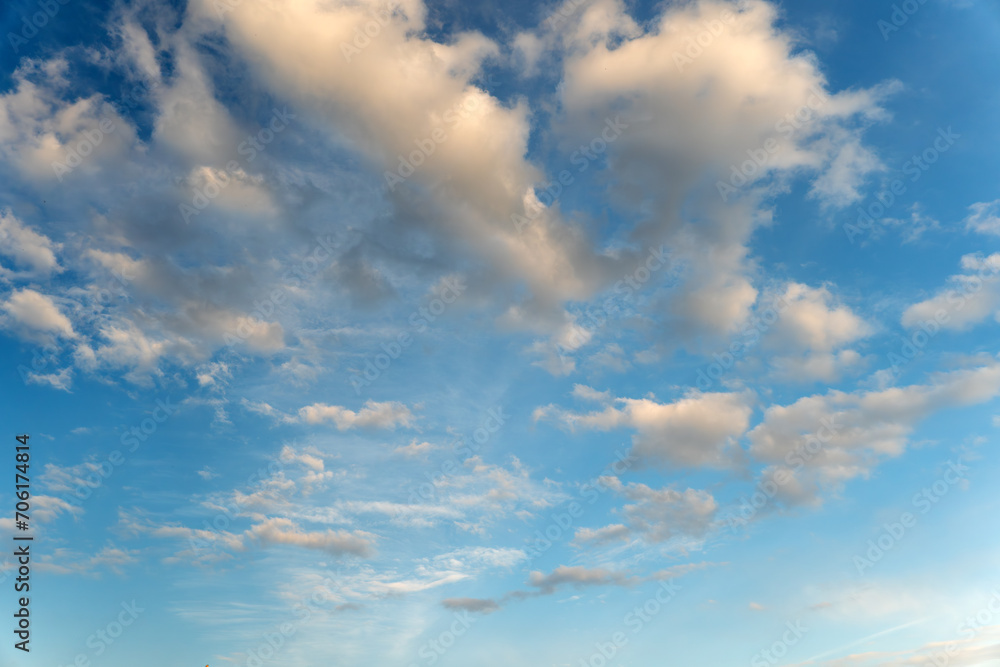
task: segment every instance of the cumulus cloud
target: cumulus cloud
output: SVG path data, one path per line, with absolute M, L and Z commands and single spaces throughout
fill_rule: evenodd
M 324 551 L 333 555 L 349 554 L 364 557 L 371 556 L 373 552 L 374 536 L 363 531 L 335 531 L 330 529 L 310 532 L 301 530 L 291 520 L 283 518 L 272 518 L 251 527 L 248 533 L 265 544 L 274 545 L 292 545 L 304 548 Z
M 803 397 L 788 405 L 772 405 L 765 410 L 763 420 L 748 433 L 750 455 L 767 464 L 763 478 L 779 480 L 784 477 L 786 482 L 778 484 L 778 499 L 787 504 L 815 503 L 820 500 L 822 493 L 837 489 L 847 481 L 869 475 L 871 470 L 883 460 L 900 456 L 907 447 L 909 435 L 920 421 L 943 409 L 979 404 L 994 398 L 1000 391 L 1000 363 L 993 361 L 986 365 L 933 375 L 929 383 L 871 391 L 848 393 L 837 391 Z
M 356 411 L 340 406 L 317 403 L 300 408 L 296 414 L 287 414 L 277 409 L 266 402 L 243 399 L 241 404 L 252 412 L 269 417 L 280 423 L 301 423 L 314 425 L 332 422 L 340 432 L 354 428 L 373 429 L 394 429 L 398 427 L 412 427 L 416 419 L 410 408 L 399 402 L 379 402 L 369 399 L 360 410 Z
M 596 530 L 578 529 L 574 537 L 574 542 L 581 545 L 599 545 L 640 536 L 649 542 L 656 543 L 665 541 L 675 536 L 702 537 L 714 521 L 718 505 L 711 494 L 703 490 L 688 489 L 681 491 L 672 488 L 654 489 L 640 483 L 623 484 L 617 477 L 601 477 L 601 484 L 634 503 L 625 505 L 621 510 L 629 525 L 613 524 Z
M 44 333 L 53 334 L 66 338 L 76 338 L 76 333 L 71 322 L 51 297 L 29 288 L 13 291 L 0 306 L 4 314 L 5 325 L 12 329 L 26 331 L 30 334 Z
M 552 405 L 537 408 L 533 416 L 536 421 L 545 420 L 553 421 L 571 430 L 582 429 L 605 431 L 618 428 L 631 428 L 638 432 L 633 438 L 632 454 L 652 463 L 661 465 L 726 467 L 731 464 L 735 440 L 746 432 L 755 398 L 751 393 L 707 393 L 691 390 L 683 398 L 671 403 L 660 403 L 651 398 L 614 398 L 602 410 L 585 413 L 577 413 Z
M 528 107 L 522 103 L 509 108 L 470 82 L 486 57 L 500 53 L 497 45 L 476 32 L 459 35 L 448 45 L 423 37 L 427 11 L 422 2 L 409 0 L 390 16 L 378 37 L 359 54 L 346 58 L 342 47 L 382 6 L 380 2 L 343 3 L 278 3 L 250 12 L 227 12 L 222 19 L 229 43 L 252 63 L 259 76 L 282 95 L 316 114 L 339 140 L 346 140 L 372 164 L 392 175 L 414 150 L 414 142 L 430 137 L 436 128 L 448 138 L 436 144 L 433 154 L 425 156 L 409 181 L 426 185 L 448 181 L 450 186 L 432 201 L 442 214 L 437 232 L 452 234 L 478 251 L 509 279 L 528 282 L 537 293 L 561 297 L 586 296 L 595 286 L 594 278 L 582 269 L 587 259 L 603 265 L 556 216 L 544 215 L 522 237 L 510 222 L 510 214 L 520 211 L 542 174 L 525 157 L 530 129 Z M 192 4 L 192 15 L 200 18 L 203 29 L 211 29 L 218 16 L 208 1 Z M 388 184 L 401 195 L 409 189 L 390 180 Z
M 814 288 L 798 283 L 789 283 L 777 301 L 783 306 L 780 316 L 769 332 L 769 343 L 782 349 L 792 346 L 798 349 L 826 352 L 841 348 L 860 339 L 872 332 L 872 328 L 846 306 L 835 303 L 833 295 L 827 287 Z
M 9 209 L 0 210 L 0 254 L 13 259 L 16 266 L 25 270 L 29 276 L 45 277 L 62 270 L 54 253 L 62 247 L 52 242 L 48 237 L 35 231 L 18 220 Z M 0 266 L 0 275 L 11 274 Z
M 845 370 L 858 369 L 862 363 L 862 357 L 856 350 L 844 348 L 874 333 L 873 327 L 846 306 L 837 302 L 830 290 L 826 286 L 814 288 L 798 283 L 790 283 L 773 299 L 779 314 L 777 321 L 770 325 L 764 338 L 764 346 L 777 353 L 770 361 L 777 375 L 784 380 L 812 380 L 835 381 Z
M 140 367 L 131 379 L 147 378 L 163 362 L 201 363 L 232 338 L 252 354 L 272 355 L 293 347 L 303 351 L 301 308 L 347 293 L 344 304 L 361 308 L 392 300 L 413 277 L 432 281 L 465 265 L 470 251 L 482 260 L 469 285 L 479 307 L 522 314 L 502 322 L 553 337 L 534 348 L 546 370 L 571 374 L 579 364 L 555 350 L 568 339 L 602 344 L 587 366 L 622 371 L 632 364 L 624 349 L 582 328 L 567 312 L 567 302 L 584 302 L 611 288 L 644 260 L 650 248 L 665 247 L 677 261 L 648 287 L 668 345 L 706 333 L 727 333 L 747 318 L 758 295 L 748 243 L 754 231 L 770 219 L 759 200 L 801 174 L 813 179 L 816 195 L 837 205 L 852 200 L 867 174 L 878 168 L 877 156 L 861 142 L 864 124 L 886 118 L 880 104 L 894 89 L 890 83 L 863 90 L 829 91 L 815 58 L 799 49 L 771 3 L 709 0 L 667 6 L 649 22 L 639 23 L 618 0 L 565 5 L 567 21 L 512 36 L 520 56 L 561 81 L 556 94 L 532 102 L 560 110 L 550 127 L 526 100 L 506 103 L 477 83 L 488 58 L 507 59 L 502 46 L 476 32 L 461 33 L 444 43 L 427 34 L 428 8 L 419 0 L 406 0 L 388 15 L 377 38 L 357 54 L 345 49 L 383 2 L 278 2 L 219 13 L 211 0 L 198 0 L 176 19 L 139 20 L 131 10 L 116 11 L 109 32 L 121 47 L 116 56 L 96 64 L 144 89 L 143 103 L 152 111 L 152 134 L 140 140 L 132 124 L 102 95 L 66 100 L 71 63 L 62 59 L 26 64 L 15 74 L 16 86 L 0 99 L 6 112 L 0 134 L 17 177 L 53 188 L 51 166 L 104 119 L 116 127 L 84 164 L 67 176 L 66 200 L 94 200 L 96 213 L 78 224 L 90 240 L 69 254 L 25 223 L 3 222 L 21 240 L 18 260 L 38 272 L 74 268 L 81 258 L 127 278 L 128 301 L 106 307 L 91 339 L 77 348 L 76 363 L 87 372 Z M 575 151 L 600 139 L 602 155 L 575 178 L 637 219 L 612 238 L 593 237 L 584 213 L 535 189 L 553 180 L 535 155 L 554 154 L 569 164 Z M 288 262 L 333 210 L 352 212 L 314 274 L 342 289 L 310 287 Z M 237 149 L 267 122 L 249 110 L 276 100 L 287 103 L 295 121 L 268 149 L 247 160 Z M 747 159 L 746 150 L 775 137 L 779 147 L 737 196 L 722 199 L 715 184 Z M 723 33 L 692 62 L 677 66 L 689 37 L 725 11 L 733 12 Z M 260 94 L 244 100 L 217 89 L 213 71 L 245 71 Z M 191 225 L 176 215 L 177 206 L 212 188 L 219 193 Z M 285 303 L 279 312 L 253 309 L 278 285 Z M 324 157 L 334 147 L 351 169 L 332 169 Z M 360 203 L 374 181 L 387 182 L 384 194 Z M 420 165 L 404 178 L 397 176 L 416 151 Z M 817 371 L 844 361 L 834 355 L 814 364 Z M 155 225 L 138 222 L 149 209 L 157 211 Z M 530 213 L 530 225 L 514 225 L 511 217 Z M 172 63 L 168 77 L 162 70 L 160 52 Z M 223 35 L 216 50 L 198 46 Z M 542 137 L 545 147 L 532 148 L 532 136 Z M 235 241 L 242 249 L 238 256 L 226 251 Z M 796 131 L 782 132 L 791 117 Z M 419 154 L 428 140 L 435 150 Z
M 979 254 L 971 254 L 961 257 L 961 268 L 966 272 L 951 276 L 948 280 L 951 286 L 941 290 L 933 297 L 909 306 L 904 312 L 901 321 L 904 327 L 920 326 L 958 330 L 966 330 L 992 316 L 997 319 L 1000 315 L 1000 252 L 985 257 Z
M 48 60 L 23 60 L 13 74 L 14 86 L 0 98 L 0 154 L 28 180 L 39 187 L 54 187 L 71 179 L 75 181 L 95 181 L 103 168 L 116 162 L 127 161 L 129 153 L 136 147 L 137 139 L 133 126 L 118 114 L 115 108 L 98 93 L 82 98 L 68 94 L 69 82 L 66 76 L 70 66 L 66 59 L 58 57 Z M 19 236 L 35 248 L 30 251 L 36 261 L 55 269 L 37 238 Z
M 385 402 L 381 403 L 368 399 L 362 409 L 356 412 L 344 407 L 318 403 L 301 408 L 298 413 L 299 420 L 309 424 L 318 424 L 332 421 L 340 431 L 354 428 L 372 428 L 393 429 L 399 426 L 411 427 L 416 418 L 407 406 L 397 402 Z
M 602 119 L 627 110 L 634 122 L 606 151 L 616 176 L 610 192 L 626 205 L 640 197 L 651 212 L 633 233 L 633 238 L 668 243 L 682 267 L 683 284 L 666 302 L 677 321 L 671 333 L 729 332 L 746 319 L 758 293 L 749 278 L 752 267 L 746 248 L 750 233 L 770 218 L 756 209 L 758 195 L 782 184 L 791 174 L 811 174 L 814 194 L 829 205 L 843 205 L 859 199 L 859 188 L 869 173 L 882 168 L 876 155 L 860 143 L 861 125 L 888 117 L 879 104 L 899 87 L 892 81 L 867 89 L 831 93 L 813 58 L 796 49 L 792 37 L 776 28 L 776 6 L 759 0 L 735 4 L 708 0 L 669 6 L 645 32 L 630 19 L 622 3 L 608 0 L 577 9 L 549 38 L 552 48 L 566 50 L 560 100 L 566 113 L 560 128 L 568 148 L 595 137 Z M 728 14 L 723 31 L 693 59 L 683 59 L 689 42 L 709 21 L 718 21 Z M 732 176 L 748 161 L 748 149 L 764 151 L 762 164 L 753 165 L 749 184 Z M 762 150 L 769 141 L 776 141 L 774 151 Z M 717 176 L 706 185 L 705 173 Z M 684 126 L 683 134 L 670 130 Z

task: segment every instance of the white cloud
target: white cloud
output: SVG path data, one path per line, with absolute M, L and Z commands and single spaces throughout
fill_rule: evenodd
M 843 348 L 868 336 L 874 331 L 873 327 L 846 306 L 838 303 L 827 287 L 814 288 L 795 282 L 786 285 L 783 292 L 765 302 L 774 302 L 778 320 L 768 326 L 764 338 L 764 346 L 778 353 L 771 360 L 776 376 L 785 381 L 807 381 L 820 380 L 830 382 L 838 380 L 843 372 L 861 369 L 863 359 L 857 351 Z
M 733 444 L 748 428 L 754 397 L 748 393 L 707 393 L 691 390 L 684 397 L 672 403 L 659 403 L 652 399 L 615 398 L 612 404 L 597 412 L 576 413 L 551 405 L 535 409 L 534 420 L 552 420 L 572 430 L 581 429 L 608 430 L 619 428 L 633 428 L 638 432 L 633 438 L 632 453 L 650 462 L 663 465 L 728 467 L 733 461 L 726 455 L 734 453 Z
M 284 545 L 292 545 L 304 548 L 324 551 L 333 555 L 349 554 L 363 557 L 373 555 L 374 535 L 361 531 L 336 531 L 332 530 L 308 532 L 300 529 L 290 519 L 280 518 L 272 518 L 251 526 L 248 533 L 265 544 Z
M 32 497 L 32 508 L 34 517 L 44 523 L 50 522 L 63 514 L 67 514 L 76 517 L 84 512 L 80 507 L 73 505 L 61 498 L 45 495 L 36 495 Z
M 873 328 L 844 305 L 835 303 L 834 297 L 827 287 L 814 288 L 798 283 L 789 283 L 777 302 L 783 306 L 778 319 L 768 333 L 768 341 L 774 348 L 785 349 L 791 346 L 796 349 L 829 352 L 842 348 L 870 334 Z
M 965 222 L 968 229 L 983 234 L 1000 235 L 1000 199 L 991 202 L 977 203 L 970 206 L 970 213 Z
M 878 105 L 899 86 L 889 83 L 867 89 L 831 94 L 813 56 L 796 49 L 792 36 L 777 29 L 778 9 L 760 0 L 733 4 L 708 0 L 670 5 L 645 33 L 626 15 L 624 3 L 609 0 L 580 8 L 552 35 L 551 44 L 565 46 L 564 79 L 559 100 L 566 112 L 559 126 L 567 147 L 589 142 L 600 128 L 598 120 L 627 110 L 632 124 L 606 151 L 618 185 L 609 191 L 626 207 L 641 199 L 649 214 L 632 236 L 667 242 L 684 271 L 684 281 L 670 300 L 671 313 L 679 320 L 670 330 L 674 335 L 689 336 L 705 332 L 726 334 L 747 318 L 758 292 L 749 279 L 754 265 L 747 257 L 747 245 L 754 229 L 770 221 L 770 216 L 757 208 L 759 195 L 779 191 L 792 176 L 813 177 L 813 192 L 829 205 L 843 205 L 858 198 L 858 190 L 867 175 L 881 166 L 876 156 L 861 144 L 857 120 L 881 120 L 888 117 Z M 725 184 L 748 159 L 748 148 L 766 155 L 746 186 L 737 185 L 724 202 L 714 179 L 706 185 L 706 173 Z M 694 36 L 727 12 L 733 16 L 720 33 L 694 59 L 682 60 Z M 762 148 L 771 139 L 778 143 L 770 153 Z M 685 127 L 683 134 L 667 128 Z
M 14 291 L 0 307 L 4 312 L 7 326 L 16 329 L 26 329 L 31 332 L 53 333 L 66 338 L 76 338 L 77 335 L 68 317 L 64 315 L 51 297 L 29 288 Z
M 610 391 L 600 392 L 588 386 L 580 384 L 574 384 L 572 395 L 576 398 L 603 403 L 607 403 L 611 402 L 611 396 Z
M 298 462 L 310 468 L 315 471 L 322 472 L 324 469 L 324 462 L 320 453 L 316 450 L 301 452 L 286 444 L 281 450 L 280 457 L 282 461 L 291 462 L 293 461 Z
M 31 276 L 46 277 L 61 270 L 54 252 L 61 249 L 61 245 L 53 243 L 48 237 L 35 231 L 18 220 L 9 209 L 0 210 L 0 254 L 13 258 L 16 265 L 27 268 Z
M 1000 311 L 1000 253 L 995 253 L 987 257 L 977 254 L 964 255 L 961 259 L 961 267 L 967 272 L 951 276 L 948 280 L 952 287 L 940 291 L 933 297 L 909 306 L 903 313 L 902 324 L 907 327 L 926 325 L 955 330 L 965 330 L 992 316 L 997 317 Z
M 73 369 L 68 367 L 55 373 L 45 374 L 31 372 L 27 374 L 25 378 L 27 383 L 32 384 L 46 385 L 58 390 L 69 392 L 72 386 Z
M 393 449 L 393 453 L 407 457 L 419 457 L 441 448 L 429 442 L 419 442 L 414 438 L 408 445 L 398 446 Z
M 368 399 L 362 409 L 356 412 L 344 407 L 318 403 L 301 408 L 298 413 L 299 420 L 309 424 L 318 424 L 332 421 L 340 431 L 355 428 L 371 428 L 394 429 L 400 426 L 411 427 L 416 418 L 407 406 L 397 402 L 378 402 Z
M 314 531 L 304 530 L 291 519 L 286 517 L 261 517 L 246 530 L 241 533 L 220 530 L 194 529 L 176 524 L 158 525 L 148 520 L 119 511 L 119 523 L 123 529 L 136 534 L 142 533 L 164 539 L 182 539 L 202 546 L 180 553 L 203 559 L 219 558 L 220 554 L 215 550 L 244 551 L 254 544 L 264 547 L 286 545 L 324 552 L 334 556 L 351 555 L 364 558 L 373 556 L 376 536 L 369 532 L 358 530 L 351 531 L 330 529 Z M 245 499 L 239 499 L 241 506 L 246 504 Z
M 852 393 L 836 391 L 804 397 L 786 406 L 774 405 L 766 409 L 762 422 L 749 432 L 750 454 L 768 465 L 762 476 L 772 480 L 781 471 L 788 476 L 788 482 L 778 485 L 778 496 L 785 504 L 816 503 L 823 492 L 839 489 L 844 482 L 859 477 L 867 477 L 872 469 L 885 459 L 898 457 L 905 451 L 910 434 L 918 423 L 938 410 L 984 403 L 1000 393 L 1000 363 L 992 362 L 987 365 L 938 374 L 927 384 Z
M 627 520 L 627 526 L 620 524 L 610 525 L 597 530 L 583 529 L 576 532 L 574 542 L 581 544 L 599 544 L 641 536 L 648 542 L 656 543 L 665 541 L 675 536 L 702 537 L 714 520 L 718 505 L 711 494 L 702 490 L 688 489 L 681 491 L 672 488 L 654 489 L 642 483 L 623 484 L 617 477 L 602 477 L 600 483 L 634 503 L 626 505 L 620 510 Z

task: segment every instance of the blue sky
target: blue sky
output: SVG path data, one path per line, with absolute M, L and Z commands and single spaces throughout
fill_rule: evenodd
M 0 644 L 1 665 L 404 665 L 690 665 L 973 666 L 1000 664 L 1000 578 L 995 574 L 1000 367 L 994 342 L 1000 314 L 999 8 L 990 2 L 777 2 L 568 0 L 565 4 L 274 0 L 106 3 L 6 2 L 0 97 L 0 339 L 6 431 L 32 434 L 32 652 Z M 12 557 L 0 562 L 4 609 L 14 610 Z M 16 531 L 10 515 L 0 520 L 5 545 Z

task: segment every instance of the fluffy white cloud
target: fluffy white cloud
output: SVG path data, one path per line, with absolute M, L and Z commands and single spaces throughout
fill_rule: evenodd
M 419 442 L 415 439 L 408 444 L 396 447 L 393 451 L 396 454 L 407 457 L 416 457 L 423 456 L 440 448 L 429 442 Z
M 941 290 L 933 297 L 909 306 L 903 313 L 902 324 L 907 327 L 925 326 L 934 328 L 935 332 L 938 326 L 948 329 L 963 330 L 978 324 L 992 315 L 996 319 L 1000 313 L 1000 252 L 985 257 L 976 253 L 962 256 L 961 266 L 966 272 L 949 277 L 950 288 Z
M 393 429 L 399 426 L 411 426 L 416 418 L 407 406 L 397 402 L 378 402 L 368 399 L 362 409 L 356 412 L 341 406 L 336 406 L 319 403 L 301 408 L 298 413 L 299 420 L 309 424 L 317 424 L 325 422 L 333 422 L 340 431 L 355 428 L 374 428 Z
M 662 465 L 727 467 L 734 462 L 729 456 L 737 453 L 734 448 L 735 440 L 745 433 L 748 427 L 754 399 L 751 393 L 703 393 L 692 389 L 683 398 L 671 403 L 659 403 L 651 398 L 615 398 L 607 403 L 603 410 L 585 413 L 575 413 L 553 405 L 537 408 L 533 419 L 554 421 L 572 430 L 578 429 L 609 430 L 617 428 L 632 428 L 638 432 L 633 438 L 632 454 L 652 463 Z M 584 389 L 575 391 L 591 395 L 597 392 L 588 392 Z
M 755 209 L 755 195 L 803 171 L 816 177 L 813 191 L 829 204 L 842 205 L 855 200 L 865 175 L 881 167 L 877 158 L 862 145 L 853 119 L 885 119 L 879 102 L 898 87 L 891 83 L 866 90 L 830 94 L 813 57 L 797 51 L 790 36 L 776 29 L 776 7 L 758 0 L 738 4 L 708 0 L 670 6 L 645 33 L 626 15 L 623 3 L 606 0 L 580 7 L 550 41 L 567 50 L 561 98 L 566 117 L 560 127 L 567 147 L 590 141 L 600 129 L 600 119 L 626 113 L 634 122 L 606 151 L 616 177 L 611 192 L 623 202 L 645 201 L 650 212 L 632 236 L 646 240 L 667 241 L 687 268 L 686 282 L 671 301 L 671 310 L 691 333 L 730 331 L 747 316 L 757 294 L 748 277 L 752 267 L 745 250 L 750 233 L 770 218 Z M 713 21 L 722 31 L 693 55 L 689 44 Z M 747 162 L 751 177 L 735 176 Z M 719 180 L 705 187 L 706 172 Z M 748 151 L 763 157 L 755 163 Z
M 10 210 L 0 210 L 0 254 L 12 258 L 18 267 L 27 268 L 29 275 L 45 277 L 62 270 L 54 253 L 62 247 L 46 236 L 35 231 L 18 220 Z M 0 267 L 0 275 L 9 272 Z
M 749 432 L 750 454 L 768 465 L 763 474 L 766 479 L 788 479 L 778 485 L 779 499 L 790 504 L 817 502 L 824 491 L 835 490 L 848 480 L 866 476 L 883 460 L 900 456 L 905 451 L 910 434 L 918 423 L 938 410 L 982 403 L 1000 394 L 1000 364 L 994 361 L 986 365 L 934 375 L 928 384 L 852 393 L 837 391 L 804 397 L 786 406 L 774 405 L 766 409 L 762 422 Z
M 363 531 L 337 531 L 331 530 L 310 532 L 301 530 L 291 520 L 284 518 L 272 518 L 251 527 L 248 533 L 265 544 L 298 546 L 304 548 L 324 551 L 333 555 L 350 554 L 363 557 L 372 555 L 373 551 L 374 536 Z
M 827 287 L 814 288 L 798 283 L 789 283 L 782 293 L 775 295 L 774 303 L 779 315 L 777 321 L 769 327 L 764 339 L 765 347 L 777 353 L 771 362 L 778 376 L 786 380 L 814 380 L 833 381 L 838 379 L 843 371 L 861 367 L 862 357 L 857 351 L 843 348 L 873 333 L 873 328 L 847 306 L 837 303 L 833 295 Z
M 537 293 L 565 298 L 585 296 L 596 286 L 593 277 L 581 269 L 593 257 L 575 233 L 551 215 L 540 216 L 521 236 L 509 219 L 512 213 L 523 212 L 525 198 L 533 196 L 532 186 L 542 178 L 537 168 L 525 159 L 529 131 L 529 109 L 522 103 L 509 108 L 470 82 L 485 57 L 498 54 L 498 46 L 477 33 L 459 34 L 451 44 L 440 44 L 423 36 L 426 9 L 420 1 L 405 2 L 387 19 L 378 36 L 358 54 L 345 53 L 343 45 L 352 43 L 356 31 L 384 7 L 374 0 L 357 3 L 279 2 L 245 11 L 226 12 L 222 19 L 228 41 L 254 66 L 257 74 L 283 96 L 320 118 L 334 139 L 347 142 L 383 171 L 405 175 L 408 181 L 426 186 L 448 183 L 433 199 L 442 214 L 439 232 L 453 235 L 477 250 L 510 279 L 527 281 Z M 213 30 L 217 15 L 211 2 L 192 3 L 192 26 Z M 413 154 L 417 166 L 412 175 L 405 165 Z M 394 191 L 407 191 L 407 184 L 389 183 Z
M 844 347 L 871 333 L 872 328 L 846 306 L 834 303 L 834 297 L 827 287 L 814 288 L 798 283 L 789 283 L 779 298 L 783 308 L 778 319 L 769 332 L 768 342 L 777 348 L 786 349 L 790 346 L 797 349 L 827 352 Z
M 340 406 L 317 403 L 300 408 L 295 416 L 284 413 L 265 402 L 255 402 L 243 399 L 242 404 L 250 411 L 270 417 L 279 422 L 288 423 L 320 424 L 331 422 L 341 431 L 356 428 L 394 429 L 398 427 L 411 427 L 416 419 L 410 408 L 399 402 L 379 402 L 369 399 L 360 410 L 356 411 Z
M 4 314 L 5 325 L 16 330 L 26 330 L 30 333 L 45 333 L 56 334 L 65 338 L 76 338 L 76 333 L 70 320 L 60 309 L 52 298 L 32 289 L 26 288 L 12 292 L 0 306 Z

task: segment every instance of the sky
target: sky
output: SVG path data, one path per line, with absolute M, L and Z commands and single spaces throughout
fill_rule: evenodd
M 11 0 L 2 9 L 0 60 L 0 403 L 8 455 L 0 497 L 0 607 L 8 620 L 0 653 L 4 667 L 361 666 L 643 667 L 647 665 L 1000 666 L 998 431 L 1000 287 L 1000 6 L 988 0 L 787 2 L 567 0 L 563 3 L 345 0 Z M 30 535 L 30 653 L 16 648 L 17 568 L 13 537 Z M 30 434 L 30 528 L 15 525 L 15 435 Z

